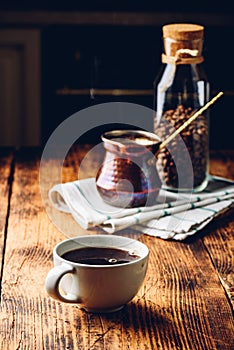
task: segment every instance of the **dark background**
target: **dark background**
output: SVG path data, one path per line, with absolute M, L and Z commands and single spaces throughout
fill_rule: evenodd
M 41 144 L 45 143 L 53 131 L 61 122 L 72 114 L 82 109 L 98 103 L 116 101 L 135 102 L 153 108 L 153 95 L 126 96 L 116 97 L 109 95 L 92 97 L 88 94 L 62 94 L 61 92 L 65 87 L 71 91 L 94 88 L 99 89 L 130 89 L 149 90 L 153 89 L 153 81 L 161 66 L 161 56 L 162 48 L 161 29 L 166 17 L 168 22 L 173 23 L 175 18 L 181 18 L 181 22 L 188 22 L 200 24 L 205 26 L 204 54 L 206 72 L 211 85 L 211 98 L 219 91 L 224 91 L 224 96 L 210 109 L 210 148 L 215 149 L 233 148 L 233 125 L 234 79 L 232 51 L 234 28 L 233 3 L 225 1 L 198 1 L 194 2 L 184 1 L 171 1 L 167 2 L 151 1 L 90 1 L 86 2 L 70 1 L 19 1 L 3 0 L 0 4 L 0 11 L 17 12 L 46 12 L 47 19 L 55 12 L 60 14 L 73 13 L 86 13 L 87 23 L 77 24 L 66 22 L 57 23 L 46 21 L 41 23 L 5 23 L 3 27 L 20 28 L 25 27 L 40 28 L 41 32 L 41 104 L 42 108 L 41 123 Z M 130 19 L 128 23 L 102 23 L 102 16 L 108 13 L 116 16 L 126 13 L 134 14 L 140 18 L 146 13 L 159 15 L 157 20 L 138 24 Z M 97 23 L 89 23 L 88 13 L 99 13 Z M 100 135 L 101 129 L 91 134 L 95 143 Z M 83 138 L 82 142 L 90 141 L 90 135 Z M 230 25 L 230 15 L 233 21 Z
M 213 12 L 218 13 L 233 11 L 233 2 L 226 0 L 221 1 L 215 0 L 211 1 L 211 0 L 204 1 L 200 0 L 195 1 L 179 0 L 175 1 L 169 0 L 165 1 L 151 0 L 134 0 L 136 1 L 128 0 L 92 0 L 86 1 L 68 0 L 64 1 L 60 0 L 33 0 L 1 0 L 0 9 L 17 10 L 48 10 L 52 11 L 56 10 L 67 11 L 73 10 L 80 11 L 129 11 L 133 12 L 138 11 L 143 12 L 147 11 L 179 12 L 198 13 L 205 12 L 209 13 Z

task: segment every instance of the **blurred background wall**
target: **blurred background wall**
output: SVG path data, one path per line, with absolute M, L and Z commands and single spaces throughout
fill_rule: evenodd
M 205 26 L 204 54 L 206 71 L 211 85 L 211 97 L 219 91 L 224 91 L 224 95 L 210 111 L 210 149 L 233 149 L 234 103 L 234 76 L 232 50 L 234 27 L 234 16 L 233 5 L 225 0 L 221 2 L 196 0 L 196 2 L 180 1 L 161 2 L 157 1 L 90 1 L 83 2 L 73 1 L 26 1 L 2 0 L 0 4 L 0 145 L 13 145 L 17 146 L 32 145 L 44 145 L 56 127 L 70 115 L 82 109 L 99 103 L 117 101 L 132 102 L 153 108 L 153 81 L 161 66 L 162 38 L 161 28 L 164 24 L 180 22 L 195 23 Z M 97 142 L 102 128 L 84 137 L 81 142 Z

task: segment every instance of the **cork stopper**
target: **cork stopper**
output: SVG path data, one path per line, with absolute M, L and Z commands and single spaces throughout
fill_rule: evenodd
M 204 27 L 200 25 L 195 24 L 179 23 L 169 24 L 162 27 L 163 32 L 164 50 L 166 56 L 176 57 L 177 64 L 196 63 L 203 61 L 202 52 L 204 31 Z M 185 61 L 181 61 L 182 58 L 192 58 L 192 61 Z M 169 63 L 167 57 L 166 59 L 164 55 L 163 60 L 164 63 Z M 195 60 L 194 56 L 198 56 Z M 180 58 L 180 61 L 177 59 Z
M 193 40 L 202 39 L 204 35 L 204 27 L 200 25 L 195 24 L 179 23 L 174 23 L 176 24 L 171 24 L 165 25 L 162 27 L 163 33 L 163 37 L 165 38 L 167 37 L 176 40 L 184 40 L 189 41 Z

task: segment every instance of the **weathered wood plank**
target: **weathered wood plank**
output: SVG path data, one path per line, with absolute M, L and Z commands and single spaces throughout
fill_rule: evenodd
M 174 344 L 174 348 L 184 349 L 231 349 L 230 342 L 234 333 L 232 314 L 224 292 L 220 286 L 218 277 L 207 252 L 200 239 L 190 243 L 169 242 L 165 241 L 158 241 L 153 244 L 150 238 L 147 238 L 151 251 L 155 256 L 151 263 L 150 270 L 154 264 L 154 271 L 150 271 L 150 278 L 153 278 L 152 282 L 145 284 L 151 286 L 147 293 L 148 301 L 157 303 L 155 309 L 160 316 L 162 327 L 157 325 L 158 336 L 161 340 L 162 347 L 167 344 L 166 348 L 173 348 L 172 344 L 167 339 L 173 339 Z M 147 242 L 145 236 L 143 241 Z M 219 318 L 218 323 L 216 318 Z
M 227 294 L 234 311 L 234 208 L 210 223 L 208 227 L 204 231 L 204 239 L 203 239 L 205 246 L 218 273 L 221 282 Z M 225 177 L 231 180 L 234 180 L 234 150 L 225 151 L 211 152 L 210 170 L 211 174 L 214 174 L 218 176 Z
M 0 284 L 2 277 L 2 262 L 4 250 L 4 244 L 6 228 L 8 217 L 8 208 L 9 210 L 8 203 L 9 205 L 11 187 L 13 172 L 13 149 L 5 148 L 0 150 Z
M 230 180 L 234 180 L 234 150 L 228 150 L 224 151 L 211 151 L 210 154 L 210 173 L 213 175 L 219 176 L 230 179 Z
M 24 162 L 20 160 L 17 160 L 16 170 L 12 189 L 11 208 L 8 224 L 8 232 L 6 246 L 2 286 L 1 321 L 1 349 L 5 349 L 36 348 L 36 345 L 41 345 L 36 342 L 33 334 L 40 329 L 40 315 L 35 311 L 40 309 L 41 302 L 39 290 L 42 288 L 43 294 L 43 284 L 40 276 L 41 272 L 40 265 L 51 256 L 51 250 L 43 246 L 43 238 L 40 242 L 40 234 L 49 230 L 49 222 L 43 220 L 41 215 L 44 210 L 39 199 L 38 182 L 38 161 L 32 157 L 32 159 Z M 31 296 L 35 295 L 35 299 Z
M 48 298 L 44 288 L 45 277 L 52 265 L 52 248 L 59 241 L 66 238 L 63 234 L 58 231 L 46 214 L 39 190 L 39 171 L 40 157 L 38 153 L 32 152 L 19 154 L 16 160 L 11 202 L 11 212 L 9 218 L 2 288 L 1 316 L 0 349 L 62 349 L 68 348 L 81 349 L 80 343 L 85 344 L 89 341 L 89 336 L 83 340 L 83 334 L 78 343 L 77 324 L 83 319 L 82 324 L 87 324 L 86 315 L 75 306 L 69 305 L 63 305 Z M 57 170 L 53 166 L 57 161 L 52 159 L 48 161 L 48 180 L 49 184 L 57 175 Z
M 233 237 L 234 229 L 234 208 L 229 212 L 212 222 L 209 226 L 204 232 L 205 234 L 203 240 L 206 248 L 216 269 L 223 287 L 225 290 L 232 306 L 234 311 L 234 270 L 233 266 L 234 248 L 234 241 Z
M 185 243 L 157 239 L 128 230 L 119 233 L 137 237 L 150 247 L 150 261 L 145 283 L 134 300 L 118 313 L 106 315 L 88 314 L 82 311 L 75 305 L 69 305 L 55 301 L 47 295 L 44 286 L 45 277 L 52 265 L 52 249 L 55 244 L 66 237 L 55 227 L 48 217 L 41 199 L 39 188 L 38 170 L 40 163 L 40 155 L 35 153 L 27 157 L 19 155 L 16 160 L 7 237 L 3 278 L 2 301 L 0 312 L 1 325 L 0 340 L 0 349 L 37 349 L 117 350 L 170 349 L 187 349 L 231 350 L 234 346 L 233 342 L 234 328 L 231 308 L 219 278 L 216 268 L 220 270 L 225 257 L 225 239 L 221 240 L 210 230 Z M 63 168 L 63 180 L 76 179 L 79 160 L 76 153 L 68 156 Z M 56 174 L 55 164 L 54 160 L 47 160 L 48 178 L 44 188 L 51 185 Z M 229 222 L 220 220 L 220 229 L 229 231 Z M 214 264 L 214 256 L 220 256 L 219 264 Z M 92 175 L 92 169 L 87 168 L 88 174 Z M 234 268 L 230 264 L 229 271 Z

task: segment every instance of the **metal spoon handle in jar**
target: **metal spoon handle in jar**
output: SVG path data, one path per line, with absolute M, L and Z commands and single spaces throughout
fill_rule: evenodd
M 158 152 L 157 153 L 163 148 L 183 130 L 191 123 L 200 115 L 214 103 L 219 98 L 223 95 L 223 92 L 219 92 L 218 94 L 207 103 L 200 109 L 196 112 L 185 122 L 162 142 L 159 146 Z

